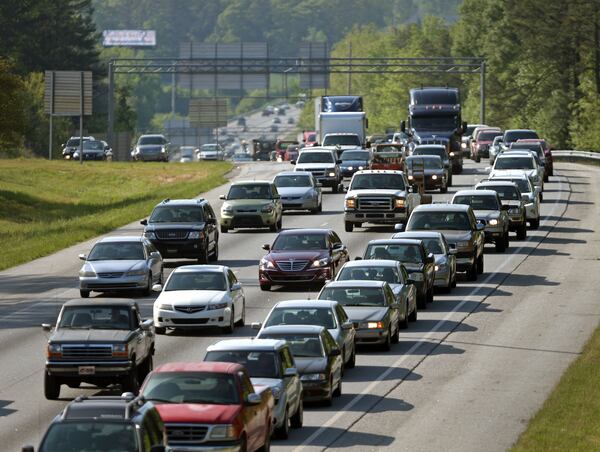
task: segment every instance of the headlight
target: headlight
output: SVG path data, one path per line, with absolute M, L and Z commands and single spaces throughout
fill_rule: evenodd
M 405 200 L 401 198 L 397 198 L 396 200 L 395 198 L 395 207 L 398 208 L 403 208 L 405 205 Z
M 370 329 L 383 329 L 384 327 L 384 326 L 383 322 L 379 321 L 380 322 L 367 322 L 367 328 Z
M 324 267 L 328 265 L 329 265 L 329 259 L 327 258 L 323 258 L 325 259 L 315 260 L 313 261 L 311 265 L 311 267 L 317 267 L 315 268 Z
M 303 199 L 309 199 L 316 195 L 315 191 L 313 190 L 309 190 L 303 195 Z
M 113 344 L 112 348 L 112 352 L 113 356 L 128 356 L 128 345 L 126 344 Z
M 408 180 L 413 180 L 414 179 L 413 175 L 408 175 Z
M 273 211 L 273 205 L 271 204 L 266 204 L 268 205 L 264 205 L 261 209 L 261 212 L 266 213 L 272 213 Z
M 161 147 L 161 151 L 159 152 L 164 153 L 166 152 L 166 151 L 165 147 Z
M 48 358 L 52 357 L 61 356 L 62 352 L 61 345 L 59 344 L 48 344 L 47 347 L 47 353 L 46 353 Z
M 273 387 L 271 388 L 273 396 L 276 402 L 277 401 L 278 401 L 281 396 L 281 394 L 282 392 L 280 387 Z
M 217 440 L 232 440 L 237 439 L 237 432 L 234 426 L 230 424 L 226 424 L 224 425 L 217 425 L 213 427 L 210 433 L 210 439 Z
M 330 177 L 334 177 L 336 176 L 335 172 L 329 172 L 328 175 Z
M 498 224 L 498 220 L 496 219 L 492 219 L 489 221 L 489 225 L 492 226 L 497 226 Z
M 455 155 L 454 152 L 450 152 L 449 155 L 451 157 L 453 157 Z
M 350 166 L 346 168 L 351 171 L 354 169 L 352 168 L 354 167 Z
M 432 180 L 437 180 L 438 176 L 434 174 L 433 176 L 432 174 Z
M 158 308 L 159 310 L 168 311 L 173 311 L 173 306 L 169 304 L 160 304 Z
M 79 276 L 82 277 L 95 277 L 97 276 L 95 271 L 91 270 L 80 270 L 79 272 Z
M 306 374 L 302 375 L 300 379 L 304 381 L 312 381 L 325 380 L 327 379 L 326 374 L 322 373 L 314 373 L 310 374 Z
M 233 213 L 233 207 L 228 205 L 222 207 L 221 212 L 227 214 Z
M 265 270 L 263 269 L 275 268 L 273 262 L 264 258 L 262 258 L 259 264 L 260 269 Z
M 459 241 L 456 243 L 457 247 L 468 247 L 470 246 L 470 242 L 468 241 Z
M 144 269 L 138 269 L 136 270 L 127 271 L 126 276 L 143 276 L 147 274 L 147 271 Z
M 201 231 L 191 231 L 188 235 L 188 239 L 203 239 L 204 237 L 204 233 Z
M 156 236 L 154 232 L 152 231 L 144 231 L 143 236 L 144 234 L 144 237 L 150 240 L 155 239 L 156 239 Z
M 349 198 L 345 200 L 345 205 L 347 209 L 355 209 L 357 205 L 356 200 L 355 198 Z
M 467 148 L 467 144 L 466 142 L 462 142 L 461 144 L 461 148 L 465 149 Z
M 435 265 L 434 269 L 435 269 L 436 272 L 441 271 L 446 271 L 447 269 L 447 265 L 445 264 L 441 264 L 439 265 Z
M 361 171 L 365 168 L 363 166 L 359 166 L 358 169 L 358 170 L 362 170 Z
M 437 264 L 436 266 L 435 264 L 434 269 L 436 272 L 439 271 L 439 267 L 440 268 Z
M 220 303 L 210 304 L 207 306 L 207 310 L 217 310 L 224 309 L 228 307 L 228 303 L 224 302 Z
M 418 272 L 414 272 L 410 274 L 410 278 L 415 281 L 423 281 L 423 274 Z

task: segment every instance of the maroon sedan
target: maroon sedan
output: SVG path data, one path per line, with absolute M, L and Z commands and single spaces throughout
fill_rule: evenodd
M 294 229 L 280 232 L 272 245 L 265 244 L 262 248 L 269 252 L 261 260 L 259 266 L 259 281 L 261 289 L 267 291 L 274 285 L 323 285 L 326 281 L 334 278 L 338 271 L 350 258 L 346 247 L 335 232 L 329 229 Z

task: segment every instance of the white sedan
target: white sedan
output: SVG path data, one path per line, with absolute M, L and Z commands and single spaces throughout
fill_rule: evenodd
M 164 286 L 158 284 L 153 286 L 153 290 L 161 292 L 153 305 L 153 316 L 156 334 L 164 334 L 167 328 L 176 329 L 194 329 L 208 327 L 220 327 L 227 333 L 232 333 L 235 324 L 242 326 L 245 322 L 245 296 L 241 285 L 229 267 L 216 265 L 190 265 L 176 268 L 169 277 Z

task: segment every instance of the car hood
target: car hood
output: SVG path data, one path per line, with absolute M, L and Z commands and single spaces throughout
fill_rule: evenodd
M 491 179 L 495 176 L 513 175 L 516 171 L 517 172 L 521 171 L 529 177 L 531 177 L 537 174 L 537 171 L 534 169 L 521 170 L 517 169 L 494 169 L 490 174 L 489 178 Z
M 87 269 L 95 271 L 96 273 L 111 272 L 126 272 L 135 268 L 145 267 L 145 260 L 108 260 L 104 261 L 86 261 L 82 268 L 87 270 Z
M 325 357 L 317 358 L 319 357 L 304 358 L 306 357 L 294 357 L 298 371 L 300 375 L 311 373 L 320 373 L 326 370 L 327 366 L 327 358 Z
M 79 343 L 84 342 L 88 343 L 125 342 L 131 332 L 127 330 L 92 329 L 76 329 L 60 328 L 55 330 L 49 341 L 53 343 L 58 343 L 75 342 Z
M 449 243 L 455 243 L 459 241 L 467 241 L 471 240 L 471 232 L 469 231 L 444 230 L 439 230 L 437 231 L 443 233 L 445 237 Z
M 156 145 L 152 144 L 154 145 L 138 145 L 136 146 L 137 148 L 140 152 L 149 151 L 159 151 L 166 146 L 162 145 Z
M 278 186 L 278 191 L 281 197 L 290 196 L 302 196 L 306 194 L 312 193 L 313 189 L 312 187 L 285 187 L 279 188 Z
M 387 307 L 364 307 L 344 306 L 344 309 L 351 321 L 355 322 L 372 321 L 378 321 L 382 320 L 386 313 L 388 309 Z
M 521 205 L 521 201 L 517 200 L 502 200 L 502 204 L 505 205 L 507 205 L 511 207 L 518 207 Z M 523 194 L 525 194 L 524 192 Z
M 395 189 L 358 189 L 356 190 L 349 190 L 345 197 L 358 196 L 378 196 L 385 195 L 401 197 L 405 197 L 407 193 L 405 190 Z
M 402 262 L 402 263 L 408 272 L 422 272 L 423 270 L 424 265 L 422 263 L 418 263 Z
M 288 250 L 272 250 L 267 256 L 267 258 L 275 261 L 292 259 L 297 260 L 314 260 L 321 259 L 329 257 L 329 252 L 325 250 L 309 250 L 305 251 L 297 250 L 292 251 Z
M 186 306 L 195 305 L 203 303 L 218 302 L 226 298 L 227 292 L 215 290 L 180 290 L 178 291 L 163 291 L 154 303 L 159 304 L 172 304 L 178 306 Z
M 191 230 L 189 229 L 198 230 L 202 230 L 206 227 L 204 222 L 198 223 L 174 223 L 168 222 L 162 223 L 154 223 L 154 222 L 147 225 L 146 230 L 159 230 L 163 229 L 176 230 Z
M 230 424 L 242 409 L 241 405 L 195 404 L 156 403 L 156 407 L 164 423 L 187 423 L 210 424 Z
M 443 175 L 445 171 L 443 168 L 431 169 L 433 168 L 426 168 L 422 171 L 426 175 Z M 411 170 L 407 172 L 411 174 L 414 172 Z
M 416 141 L 419 141 L 431 139 L 448 139 L 453 136 L 454 132 L 442 131 L 415 131 L 415 137 Z
M 304 169 L 308 170 L 313 169 L 330 168 L 334 168 L 335 167 L 335 163 L 297 163 L 296 168 L 296 170 Z
M 475 215 L 477 219 L 486 219 L 486 220 L 499 218 L 500 214 L 500 212 L 496 210 L 474 210 Z
M 242 207 L 251 207 L 260 208 L 265 205 L 272 203 L 272 199 L 235 199 L 231 200 L 228 200 L 224 202 L 223 206 Z
M 282 379 L 275 378 L 255 377 L 250 377 L 253 386 L 262 386 L 272 388 L 278 388 L 282 387 L 283 383 Z

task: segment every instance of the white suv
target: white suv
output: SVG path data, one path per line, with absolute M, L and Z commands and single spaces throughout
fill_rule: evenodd
M 317 148 L 305 149 L 300 152 L 297 161 L 291 161 L 292 164 L 296 165 L 295 171 L 306 171 L 312 173 L 316 180 L 324 186 L 328 186 L 332 188 L 332 193 L 337 193 L 341 188 L 342 175 L 339 165 L 340 161 L 338 160 L 335 152 L 329 149 Z

